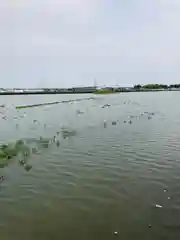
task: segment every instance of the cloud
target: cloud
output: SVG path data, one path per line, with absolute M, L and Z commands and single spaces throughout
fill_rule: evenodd
M 52 15 L 62 15 L 63 19 L 63 21 L 67 23 L 69 22 L 73 23 L 73 21 L 80 23 L 87 22 L 93 12 L 95 12 L 97 8 L 100 4 L 100 0 L 37 0 L 6 0 L 7 3 L 5 4 L 6 8 L 10 9 L 19 14 L 29 13 L 42 15 L 42 17 L 52 17 Z
M 151 82 L 168 82 L 177 81 L 180 76 L 180 68 L 179 64 L 180 54 L 179 41 L 180 43 L 180 31 L 179 27 L 180 17 L 180 0 L 135 0 L 137 1 L 125 0 L 118 1 L 112 0 L 68 0 L 64 1 L 60 0 L 10 0 L 3 0 L 0 4 L 0 13 L 2 21 L 0 23 L 1 30 L 0 47 L 0 58 L 2 69 L 0 76 L 6 79 L 5 83 L 11 84 L 13 74 L 14 83 L 21 84 L 35 84 L 42 79 L 46 79 L 48 85 L 59 85 L 80 83 L 86 85 L 91 84 L 95 76 L 99 83 L 109 83 L 113 81 L 125 84 L 150 81 Z M 24 79 L 29 79 L 26 83 Z

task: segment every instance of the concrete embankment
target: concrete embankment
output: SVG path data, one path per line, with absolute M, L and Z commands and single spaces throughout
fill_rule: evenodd
M 81 91 L 77 92 L 65 91 L 41 91 L 43 92 L 39 91 L 34 91 L 18 92 L 9 91 L 7 92 L 0 92 L 0 95 L 40 95 L 55 94 L 84 94 L 93 93 L 93 91 Z
M 20 109 L 34 107 L 38 107 L 42 106 L 51 105 L 65 103 L 77 102 L 87 100 L 92 100 L 95 98 L 90 97 L 88 98 L 79 98 L 81 99 L 77 98 L 79 99 L 67 100 L 62 101 L 50 102 L 37 104 L 25 105 L 16 106 L 16 109 Z

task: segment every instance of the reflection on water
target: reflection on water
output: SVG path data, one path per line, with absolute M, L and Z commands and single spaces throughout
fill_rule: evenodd
M 84 96 L 65 95 L 41 96 L 1 96 L 1 103 L 6 106 L 1 108 L 0 118 L 0 208 L 0 240 L 7 240 L 25 239 L 29 240 L 64 239 L 84 239 L 103 240 L 116 238 L 125 239 L 158 239 L 180 239 L 180 189 L 179 185 L 180 175 L 180 162 L 179 158 L 180 144 L 180 111 L 173 107 L 180 99 L 179 93 L 161 92 L 159 93 L 126 93 L 101 96 L 94 98 L 90 95 Z M 32 105 L 41 104 L 36 108 L 16 109 L 15 106 L 23 104 Z M 65 102 L 60 104 L 44 106 L 42 102 Z M 83 100 L 73 101 L 77 98 Z

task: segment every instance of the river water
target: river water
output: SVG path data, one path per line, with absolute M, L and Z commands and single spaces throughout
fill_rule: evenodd
M 4 175 L 4 180 L 0 184 L 0 240 L 17 240 L 21 239 L 32 240 L 60 239 L 65 240 L 75 239 L 84 240 L 138 239 L 149 240 L 180 240 L 180 110 L 178 106 L 180 99 L 179 92 L 152 92 L 148 93 L 124 93 L 109 95 L 82 95 L 0 96 L 0 105 L 5 104 L 5 108 L 0 108 L 0 144 L 14 143 L 21 138 L 32 151 L 27 162 L 33 167 L 27 172 L 21 164 L 20 166 L 18 157 L 11 159 L 6 166 L 0 166 L 0 176 Z M 15 110 L 16 105 L 36 104 L 48 102 L 69 100 L 82 99 L 79 101 Z M 41 145 L 37 144 L 42 139 L 47 140 L 49 144 Z M 83 99 L 93 97 L 93 99 Z

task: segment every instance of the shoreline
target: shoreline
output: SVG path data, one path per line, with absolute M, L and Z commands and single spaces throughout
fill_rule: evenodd
M 96 95 L 97 93 L 93 91 L 60 91 L 36 91 L 18 92 L 9 91 L 7 92 L 0 92 L 0 95 L 33 95 L 44 95 L 61 94 L 94 94 Z M 126 90 L 128 89 L 124 89 L 120 90 L 115 90 L 115 92 L 110 93 L 112 94 L 119 93 L 136 92 L 161 92 L 176 91 L 180 91 L 180 89 L 134 89 Z M 98 95 L 105 95 L 102 93 L 98 93 Z

